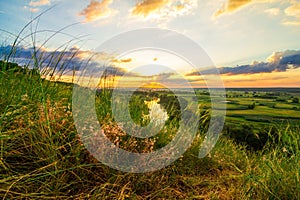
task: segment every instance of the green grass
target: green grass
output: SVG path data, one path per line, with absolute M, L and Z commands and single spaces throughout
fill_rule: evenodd
M 272 130 L 264 123 L 251 121 L 249 117 L 260 119 L 279 117 L 299 117 L 299 111 L 293 110 L 288 102 L 276 102 L 277 108 L 270 106 L 274 100 L 249 97 L 228 98 L 234 103 L 227 104 L 229 109 L 226 119 L 226 125 L 231 124 L 238 127 L 248 123 L 254 127 L 255 131 L 262 130 L 268 135 L 267 140 L 262 149 L 256 151 L 249 149 L 246 144 L 240 143 L 224 134 L 219 140 L 213 150 L 203 159 L 197 158 L 199 149 L 205 134 L 205 127 L 209 116 L 206 110 L 210 108 L 210 99 L 206 92 L 198 92 L 200 107 L 204 113 L 196 139 L 182 157 L 169 166 L 155 172 L 140 174 L 125 173 L 112 169 L 96 160 L 85 148 L 77 135 L 72 114 L 72 84 L 54 82 L 43 79 L 37 72 L 43 71 L 43 75 L 48 75 L 55 71 L 58 76 L 65 70 L 45 71 L 40 67 L 44 61 L 37 58 L 35 51 L 31 59 L 35 61 L 34 70 L 24 70 L 15 65 L 9 65 L 5 62 L 0 62 L 0 199 L 7 199 L 300 199 L 300 150 L 299 146 L 300 138 L 298 120 L 291 127 L 286 124 L 273 126 Z M 163 131 L 159 140 L 150 139 L 142 141 L 127 137 L 122 137 L 125 133 L 117 127 L 112 117 L 110 109 L 110 91 L 96 95 L 96 109 L 99 120 L 108 137 L 113 141 L 117 138 L 121 148 L 137 152 L 149 152 L 156 148 L 166 145 L 170 139 L 168 134 L 177 129 L 178 123 L 170 121 L 165 135 Z M 147 114 L 147 109 L 138 109 L 141 104 L 139 100 L 133 98 L 131 102 L 138 102 L 139 105 L 131 106 L 131 115 L 138 124 L 143 122 L 138 120 L 143 113 Z M 36 21 L 41 14 L 27 24 L 16 37 L 13 43 L 13 48 L 26 38 L 22 38 L 22 32 Z M 64 62 L 59 59 L 67 48 L 63 48 L 58 58 L 51 58 L 53 66 L 58 66 L 58 62 Z M 176 100 L 172 100 L 174 105 L 169 107 L 165 101 L 168 113 L 176 113 Z M 267 105 L 263 106 L 258 105 L 252 110 L 246 109 L 254 100 Z M 15 53 L 14 49 L 5 57 L 5 61 L 12 61 Z M 33 47 L 36 32 L 28 36 L 33 38 Z M 244 94 L 229 91 L 228 95 Z M 245 130 L 240 130 L 239 135 L 245 135 Z M 60 33 L 54 31 L 52 37 Z M 64 45 L 69 46 L 71 39 Z
M 266 125 L 272 123 L 284 123 L 288 124 L 289 123 L 296 126 L 299 125 L 300 115 L 300 108 L 299 104 L 286 101 L 287 102 L 279 102 L 274 99 L 260 98 L 255 97 L 255 98 L 250 95 L 247 96 L 231 98 L 226 99 L 230 102 L 227 103 L 227 115 L 226 122 L 233 124 L 237 122 L 241 122 L 251 124 L 257 126 Z M 236 95 L 244 95 L 244 92 L 238 92 L 232 93 L 228 92 L 229 96 Z M 255 109 L 249 109 L 248 105 L 255 104 Z M 261 92 L 255 95 L 265 95 Z
M 300 171 L 299 129 L 277 127 L 276 131 L 277 135 L 272 135 L 263 150 L 254 152 L 247 150 L 245 146 L 237 144 L 226 137 L 221 137 L 213 151 L 206 157 L 202 159 L 197 158 L 199 147 L 203 138 L 198 136 L 191 147 L 181 158 L 171 165 L 156 172 L 141 174 L 124 173 L 111 169 L 95 160 L 87 151 L 78 138 L 72 117 L 71 102 L 72 85 L 47 81 L 37 76 L 33 76 L 4 71 L 2 71 L 0 77 L 1 91 L 0 96 L 1 102 L 0 133 L 0 196 L 4 199 L 107 199 L 260 199 L 297 199 L 300 195 L 299 175 Z

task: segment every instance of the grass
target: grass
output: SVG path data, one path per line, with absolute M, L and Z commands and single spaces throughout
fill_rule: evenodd
M 45 80 L 39 74 L 32 70 L 21 72 L 12 68 L 7 68 L 7 62 L 2 62 L 0 74 L 0 195 L 1 199 L 300 199 L 300 151 L 299 144 L 300 140 L 299 127 L 275 126 L 269 134 L 268 140 L 263 148 L 258 151 L 249 150 L 246 145 L 238 144 L 224 135 L 220 139 L 211 153 L 203 159 L 197 158 L 204 132 L 199 130 L 197 137 L 191 146 L 182 157 L 169 166 L 158 171 L 141 174 L 124 173 L 110 168 L 94 159 L 85 148 L 78 137 L 73 120 L 71 102 L 73 85 Z M 97 97 L 96 101 L 99 121 L 105 122 L 107 132 L 112 137 L 122 133 L 114 126 L 109 110 L 109 92 Z M 131 140 L 121 141 L 124 149 L 131 149 L 136 147 Z M 148 140 L 140 151 L 150 150 L 156 142 Z M 61 66 L 58 62 L 68 62 L 52 57 L 54 66 Z M 38 69 L 43 61 L 34 57 Z M 160 145 L 168 142 L 160 140 Z M 57 56 L 62 57 L 63 51 Z M 134 117 L 135 111 L 131 110 Z
M 4 199 L 84 199 L 88 198 L 95 199 L 233 199 L 296 199 L 300 197 L 299 172 L 300 153 L 299 148 L 299 129 L 277 127 L 277 135 L 272 135 L 263 150 L 255 152 L 247 150 L 245 146 L 239 145 L 225 137 L 221 137 L 213 151 L 203 159 L 197 158 L 201 137 L 197 139 L 186 153 L 181 158 L 171 165 L 159 171 L 143 174 L 123 173 L 112 169 L 98 162 L 87 152 L 77 136 L 72 117 L 71 100 L 72 85 L 61 83 L 50 82 L 36 77 L 12 72 L 2 71 L 0 78 L 1 90 L 0 96 L 1 102 L 1 129 L 0 196 Z
M 300 125 L 299 124 L 300 115 L 299 104 L 292 103 L 287 101 L 285 102 L 278 102 L 273 99 L 261 98 L 254 98 L 250 96 L 242 96 L 244 97 L 232 98 L 233 97 L 226 99 L 230 102 L 227 103 L 227 123 L 235 123 L 240 121 L 257 126 L 266 125 L 272 123 L 278 123 L 287 122 L 296 126 Z M 248 106 L 255 103 L 255 109 L 249 109 Z M 235 95 L 240 94 L 244 94 L 241 92 L 236 92 Z M 262 95 L 264 93 L 256 93 Z

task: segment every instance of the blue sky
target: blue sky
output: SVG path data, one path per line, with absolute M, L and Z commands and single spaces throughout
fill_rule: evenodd
M 75 44 L 86 50 L 92 50 L 113 36 L 123 32 L 140 28 L 153 27 L 170 29 L 184 34 L 202 46 L 217 66 L 222 67 L 233 67 L 237 65 L 251 65 L 254 61 L 267 62 L 267 58 L 276 52 L 285 52 L 289 50 L 299 50 L 300 20 L 300 0 L 288 0 L 284 1 L 276 0 L 82 0 L 27 0 L 23 1 L 13 0 L 0 2 L 0 28 L 17 34 L 26 23 L 46 9 L 51 8 L 34 25 L 38 25 L 38 30 L 58 30 L 66 26 L 77 23 L 62 31 L 77 37 L 84 36 L 84 40 Z M 60 34 L 53 38 L 45 48 L 54 49 L 59 46 L 69 38 Z M 50 33 L 37 34 L 38 46 L 48 37 Z M 1 39 L 2 44 L 11 42 L 9 36 L 3 33 Z M 300 85 L 295 79 L 293 86 Z M 289 74 L 279 75 L 286 78 Z M 300 73 L 298 69 L 294 74 Z M 30 29 L 24 31 L 29 33 Z

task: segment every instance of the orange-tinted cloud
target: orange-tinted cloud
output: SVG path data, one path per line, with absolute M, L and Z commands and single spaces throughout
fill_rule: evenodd
M 225 87 L 300 87 L 299 82 L 297 78 L 300 74 L 300 68 L 296 69 L 290 70 L 289 71 L 279 72 L 270 73 L 252 74 L 245 74 L 232 76 L 230 75 L 222 75 L 222 79 L 224 83 Z
M 40 11 L 40 8 L 38 7 L 49 5 L 51 4 L 50 0 L 40 0 L 32 1 L 32 0 L 29 2 L 29 6 L 25 6 L 23 7 L 33 13 Z
M 284 20 L 283 25 L 292 26 L 300 26 L 300 20 L 298 21 L 285 21 Z
M 132 58 L 126 58 L 124 59 L 113 59 L 112 62 L 117 63 L 128 63 L 132 62 Z
M 109 5 L 113 3 L 113 0 L 103 0 L 100 2 L 93 0 L 91 0 L 90 4 L 82 11 L 78 14 L 85 17 L 85 22 L 91 22 L 99 19 L 108 17 L 112 16 L 117 12 L 109 7 Z
M 221 74 L 221 77 L 226 88 L 240 88 L 257 87 L 255 88 L 262 87 L 299 87 L 300 84 L 297 78 L 300 76 L 300 68 L 296 68 L 298 69 L 294 69 L 282 72 L 265 73 L 253 74 L 241 74 L 235 75 Z M 205 75 L 205 77 L 198 76 L 196 77 L 184 77 L 191 82 L 190 82 L 193 87 L 202 87 L 206 88 L 207 86 L 205 80 L 215 79 L 215 75 Z
M 40 0 L 36 1 L 30 1 L 29 5 L 35 7 L 41 6 L 48 5 L 50 4 L 50 0 Z
M 288 25 L 299 26 L 300 24 L 300 3 L 298 3 L 294 2 L 291 6 L 285 9 L 285 11 L 284 11 L 287 16 L 291 17 L 295 18 L 294 19 L 283 22 L 284 25 Z
M 39 8 L 29 8 L 30 12 L 34 13 L 39 11 Z
M 225 13 L 230 13 L 235 11 L 247 5 L 253 1 L 251 0 L 228 0 L 228 2 L 221 7 L 223 8 L 221 8 L 215 12 L 214 16 L 217 17 Z
M 294 4 L 287 8 L 285 10 L 286 15 L 295 17 L 300 18 L 300 3 L 294 3 Z
M 172 1 L 170 0 L 144 0 L 136 5 L 131 11 L 133 15 L 143 15 L 145 17 L 149 15 L 151 13 L 163 8 Z
M 198 6 L 198 0 L 140 0 L 130 11 L 131 15 L 135 16 L 139 16 L 145 18 L 149 17 L 159 19 L 170 19 L 168 18 L 173 17 L 190 14 L 192 10 Z

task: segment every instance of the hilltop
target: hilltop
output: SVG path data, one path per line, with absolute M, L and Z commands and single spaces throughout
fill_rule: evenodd
M 300 169 L 299 126 L 291 126 L 287 124 L 275 125 L 271 127 L 265 126 L 264 130 L 267 136 L 265 144 L 258 149 L 249 148 L 249 144 L 242 141 L 237 141 L 238 137 L 252 137 L 251 133 L 245 131 L 250 127 L 242 129 L 237 128 L 231 138 L 225 134 L 220 138 L 212 152 L 206 157 L 201 159 L 197 158 L 200 145 L 205 135 L 205 124 L 202 120 L 196 138 L 192 145 L 182 157 L 169 166 L 158 171 L 141 174 L 124 173 L 110 168 L 94 159 L 82 144 L 75 128 L 72 112 L 72 84 L 48 81 L 38 76 L 31 76 L 28 70 L 11 63 L 0 62 L 0 143 L 0 196 L 4 199 L 47 199 L 51 198 L 60 199 L 131 199 L 296 199 L 300 197 L 299 173 Z M 157 141 L 150 140 L 140 141 L 122 134 L 112 119 L 109 110 L 109 103 L 110 93 L 99 92 L 96 98 L 96 102 L 98 118 L 109 138 L 119 138 L 118 142 L 122 148 L 140 151 L 148 151 L 166 144 L 171 139 L 162 134 Z M 133 112 L 138 117 L 148 109 L 143 107 Z M 176 111 L 167 105 L 169 101 L 165 102 L 169 114 Z M 170 93 L 168 97 L 176 105 L 176 99 Z M 138 93 L 134 97 L 137 102 L 141 102 Z M 177 127 L 170 122 L 169 127 Z M 143 147 L 137 144 L 145 144 Z

